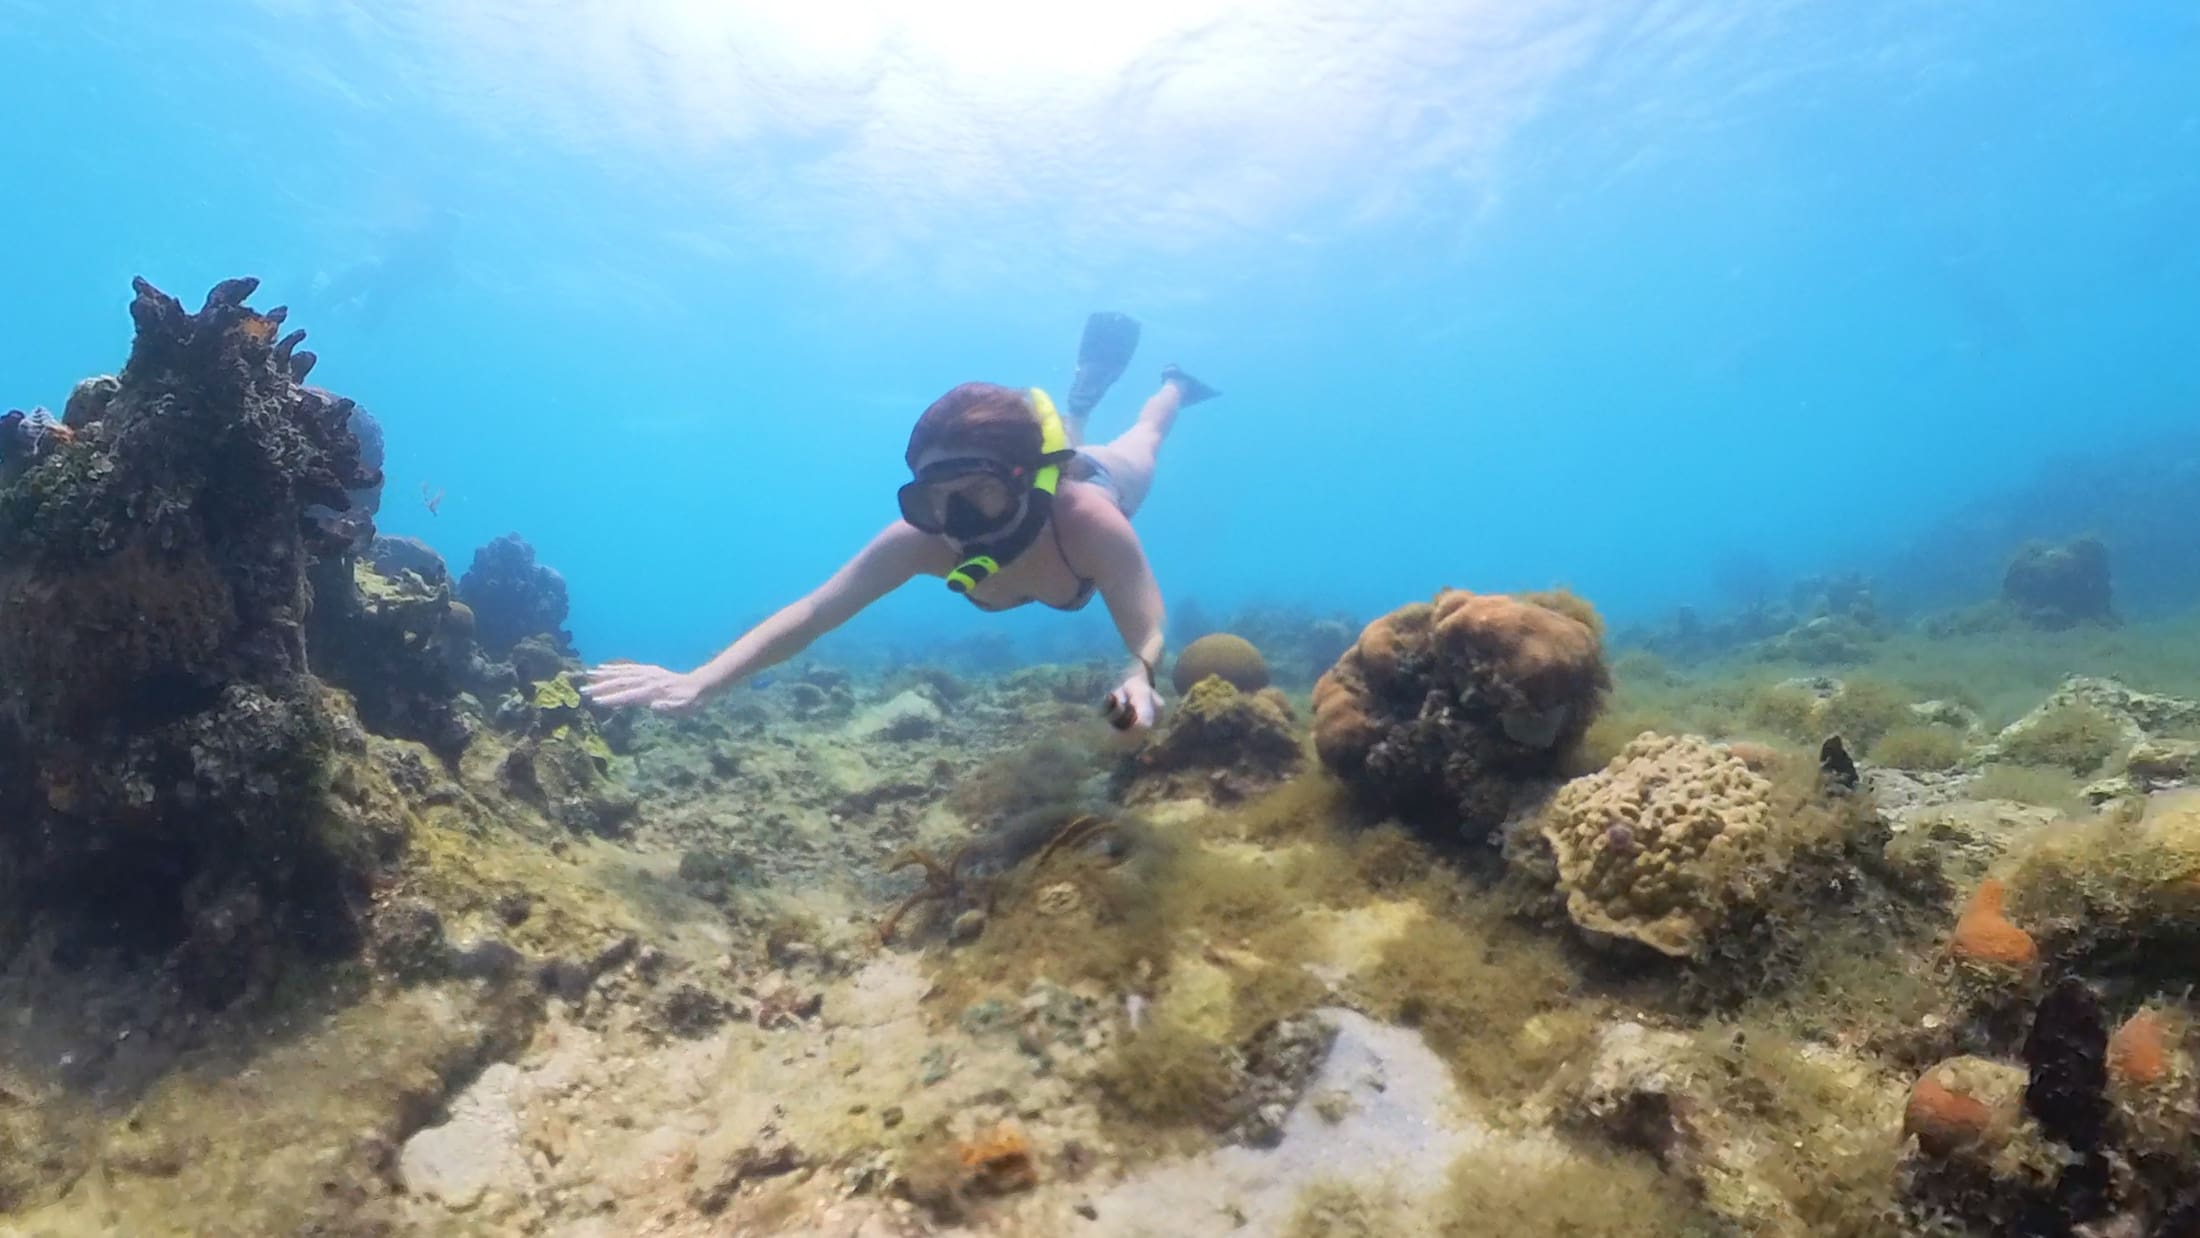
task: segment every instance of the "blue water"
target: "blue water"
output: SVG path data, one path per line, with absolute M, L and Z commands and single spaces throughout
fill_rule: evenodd
M 821 0 L 788 17 L 706 0 L 0 1 L 1 405 L 60 404 L 74 380 L 121 365 L 134 273 L 193 301 L 218 278 L 257 273 L 323 357 L 314 381 L 363 401 L 384 423 L 390 453 L 383 529 L 428 538 L 462 569 L 476 544 L 518 530 L 569 580 L 582 650 L 689 665 L 817 582 L 891 517 L 909 423 L 943 389 L 969 379 L 1063 387 L 1086 311 L 1118 308 L 1144 321 L 1144 349 L 1093 426 L 1103 436 L 1130 419 L 1163 362 L 1178 361 L 1228 393 L 1184 415 L 1138 526 L 1167 595 L 1217 613 L 1259 598 L 1371 613 L 1452 585 L 1492 590 L 1568 582 L 1623 620 L 1705 596 L 1737 558 L 1787 573 L 1874 562 L 1908 534 L 2072 451 L 2200 422 L 2200 12 L 2165 0 L 1886 2 L 1133 3 L 1083 6 Z M 1105 614 L 985 617 L 921 580 L 857 620 L 836 644 L 919 643 L 994 624 L 1041 652 L 1107 648 Z

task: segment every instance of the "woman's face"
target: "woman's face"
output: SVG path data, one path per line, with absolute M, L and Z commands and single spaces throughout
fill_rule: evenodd
M 1030 488 L 1027 473 L 987 454 L 945 446 L 926 450 L 917 458 L 914 479 L 899 494 L 904 519 L 921 530 L 959 542 L 979 541 L 1014 525 L 1023 515 Z

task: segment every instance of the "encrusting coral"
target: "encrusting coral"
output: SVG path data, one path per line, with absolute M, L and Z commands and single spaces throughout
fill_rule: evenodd
M 1674 957 L 1694 957 L 1733 901 L 1750 899 L 1772 825 L 1771 783 L 1733 754 L 1702 739 L 1645 734 L 1627 745 L 1606 771 L 1562 786 L 1542 816 L 1542 833 L 1554 849 L 1570 916 L 1583 930 L 1634 940 Z
M 1444 590 L 1433 602 L 1410 605 L 1374 621 L 1315 688 L 1315 741 L 1322 760 L 1372 808 L 1406 817 L 1417 825 L 1459 824 L 1477 835 L 1500 823 L 1519 791 L 1554 774 L 1591 724 L 1610 685 L 1594 611 L 1569 593 L 1511 596 Z
M 2022 970 L 2038 960 L 2038 950 L 2033 938 L 2004 915 L 2005 887 L 2000 879 L 1988 878 L 1974 892 L 1958 919 L 1949 943 L 1949 954 L 1961 962 L 1984 968 Z

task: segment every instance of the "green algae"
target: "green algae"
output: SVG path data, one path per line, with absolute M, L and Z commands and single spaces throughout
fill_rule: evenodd
M 2000 746 L 2003 757 L 2020 764 L 2059 768 L 2081 776 L 2101 771 L 2127 749 L 2128 737 L 2120 722 L 2097 708 L 2078 702 L 2065 702 L 2050 708 L 2005 738 Z
M 1961 762 L 1968 749 L 1965 735 L 1953 727 L 1937 724 L 1911 724 L 1894 727 L 1884 734 L 1868 750 L 1867 756 L 1877 763 L 1898 769 L 1915 772 L 1937 771 L 1953 768 Z
M 1670 1238 L 1719 1238 L 1730 1230 L 1691 1199 L 1688 1192 L 1645 1156 L 1610 1151 L 1527 1162 L 1500 1149 L 1467 1153 L 1454 1165 L 1435 1220 L 1442 1238 L 1514 1238 L 1521 1235 L 1564 1235 L 1568 1238 L 1635 1238 L 1654 1234 Z
M 1984 766 L 1968 787 L 1969 795 L 1979 799 L 2000 799 L 2074 813 L 2083 808 L 2082 781 L 2065 769 L 2005 763 Z

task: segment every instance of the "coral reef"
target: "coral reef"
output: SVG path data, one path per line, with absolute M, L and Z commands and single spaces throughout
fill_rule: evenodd
M 2008 565 L 2001 587 L 2001 600 L 2033 627 L 2058 631 L 2083 623 L 2114 625 L 2116 617 L 2112 604 L 2110 567 L 2107 546 L 2097 538 L 2083 537 L 2059 545 L 2035 542 L 2023 547 Z
M 329 807 L 323 780 L 335 715 L 307 671 L 306 624 L 313 557 L 341 553 L 351 540 L 308 517 L 310 508 L 347 509 L 349 490 L 373 483 L 348 426 L 352 404 L 297 383 L 291 354 L 302 333 L 276 339 L 284 313 L 248 309 L 251 279 L 219 284 L 196 314 L 140 279 L 131 309 L 138 333 L 127 365 L 106 398 L 78 404 L 86 419 L 0 490 L 0 864 L 10 933 L 34 915 L 80 916 L 85 929 L 145 950 L 176 951 L 184 986 L 212 1005 L 232 1000 L 264 970 L 249 960 L 299 947 L 323 954 L 349 951 L 378 841 Z
M 1201 637 L 1185 647 L 1176 659 L 1172 672 L 1172 683 L 1179 694 L 1189 693 L 1195 685 L 1211 676 L 1220 678 L 1241 692 L 1253 693 L 1267 687 L 1270 681 L 1269 670 L 1258 649 L 1244 638 L 1226 633 L 1213 633 Z
M 1243 692 L 1217 673 L 1201 678 L 1177 705 L 1160 734 L 1127 756 L 1117 772 L 1117 795 L 1132 804 L 1193 794 L 1221 804 L 1244 800 L 1281 782 L 1300 767 L 1304 755 L 1295 717 L 1288 700 L 1274 688 Z
M 571 650 L 571 638 L 563 629 L 569 606 L 565 581 L 555 570 L 537 563 L 535 549 L 515 533 L 498 537 L 477 550 L 459 585 L 459 597 L 474 613 L 476 640 L 492 658 L 506 658 L 520 641 L 535 635 L 549 636 L 561 650 Z
M 1425 825 L 1458 824 L 1471 833 L 1484 833 L 1502 821 L 1517 794 L 1554 773 L 1594 720 L 1609 684 L 1594 613 L 1571 595 L 1515 597 L 1445 590 L 1431 603 L 1410 605 L 1371 623 L 1351 650 L 1319 682 L 1315 691 L 1315 742 L 1322 761 L 1373 807 Z

